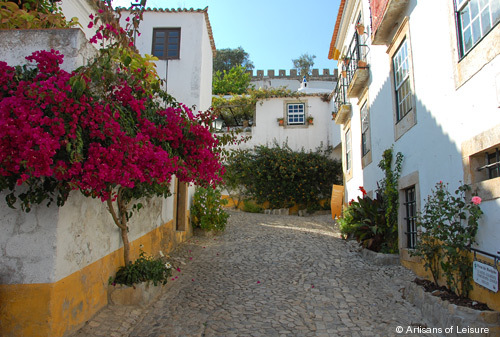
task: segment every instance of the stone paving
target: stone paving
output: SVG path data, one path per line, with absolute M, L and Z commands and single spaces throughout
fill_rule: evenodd
M 171 256 L 178 268 L 162 296 L 147 308 L 111 306 L 102 311 L 73 336 L 139 336 L 144 337 L 192 336 L 369 336 L 435 336 L 430 334 L 397 334 L 396 329 L 399 325 L 406 330 L 410 326 L 427 326 L 419 312 L 402 298 L 402 288 L 415 277 L 411 272 L 399 266 L 374 266 L 363 260 L 346 241 L 340 239 L 338 231 L 329 215 L 305 217 L 254 214 L 230 211 L 231 216 L 226 231 L 215 238 L 193 237 Z

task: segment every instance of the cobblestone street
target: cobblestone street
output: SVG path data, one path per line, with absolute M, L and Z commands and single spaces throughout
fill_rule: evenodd
M 402 298 L 402 287 L 414 278 L 411 272 L 399 266 L 383 267 L 371 265 L 350 249 L 346 241 L 340 239 L 330 215 L 308 217 L 284 216 L 232 212 L 226 231 L 220 235 L 212 238 L 194 237 L 173 254 L 174 262 L 181 270 L 176 271 L 165 292 L 155 303 L 145 308 L 111 306 L 103 310 L 73 336 L 247 336 L 412 336 L 412 334 L 396 334 L 396 326 L 426 326 L 418 311 Z M 432 336 L 427 333 L 413 336 Z

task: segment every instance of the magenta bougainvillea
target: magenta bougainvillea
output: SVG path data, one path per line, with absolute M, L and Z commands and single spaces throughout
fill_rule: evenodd
M 194 182 L 201 185 L 212 185 L 220 181 L 222 168 L 216 148 L 219 143 L 206 126 L 212 115 L 208 112 L 194 115 L 190 109 L 180 104 L 153 111 L 154 106 L 148 106 L 150 99 L 140 86 L 131 87 L 125 80 L 111 87 L 112 96 L 100 97 L 87 88 L 81 95 L 75 95 L 71 85 L 73 74 L 59 69 L 64 56 L 53 50 L 36 52 L 26 59 L 37 63 L 37 71 L 33 77 L 16 81 L 16 69 L 0 61 L 0 173 L 4 179 L 14 179 L 17 185 L 24 183 L 30 184 L 35 178 L 46 178 L 105 200 L 112 197 L 113 187 L 117 186 L 133 188 L 138 184 L 167 184 L 175 173 L 184 182 Z M 91 89 L 91 80 L 86 78 L 86 87 Z

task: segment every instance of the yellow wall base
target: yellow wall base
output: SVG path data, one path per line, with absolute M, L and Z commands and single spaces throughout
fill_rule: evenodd
M 474 282 L 472 282 L 473 288 L 469 295 L 469 297 L 473 300 L 487 304 L 489 308 L 496 311 L 500 311 L 500 292 L 494 293 L 478 285 Z M 403 249 L 401 253 L 401 264 L 405 267 L 412 270 L 417 276 L 430 280 L 432 280 L 432 276 L 430 271 L 426 271 L 420 259 L 414 257 L 410 257 L 406 249 Z M 481 256 L 480 259 L 491 264 L 494 262 L 491 259 Z M 438 281 L 440 285 L 446 285 L 446 280 L 441 276 Z
M 107 290 L 109 277 L 114 275 L 119 267 L 123 265 L 123 247 L 110 254 L 57 282 L 46 284 L 26 284 L 0 285 L 0 335 L 5 337 L 10 336 L 43 336 L 58 337 L 79 327 L 108 303 Z M 170 252 L 178 243 L 186 240 L 191 234 L 191 230 L 181 232 L 175 231 L 173 221 L 170 221 L 131 243 L 131 259 L 135 260 L 139 255 L 141 249 L 148 254 L 156 256 L 161 249 L 164 253 Z

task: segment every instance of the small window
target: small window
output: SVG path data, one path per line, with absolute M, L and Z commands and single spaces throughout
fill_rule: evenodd
M 345 152 L 346 150 L 345 156 L 346 168 L 346 172 L 347 172 L 351 169 L 352 165 L 352 159 L 351 150 L 352 152 L 351 145 L 351 132 L 348 128 L 345 134 Z
M 370 133 L 370 125 L 368 109 L 366 102 L 362 107 L 360 112 L 361 118 L 361 132 L 362 140 L 361 138 L 362 150 L 362 155 L 363 157 L 368 154 L 371 148 Z
M 305 123 L 305 104 L 303 103 L 291 103 L 287 104 L 287 124 L 290 125 L 304 125 Z
M 460 57 L 463 57 L 500 21 L 500 1 L 496 0 L 455 0 L 456 8 L 456 17 L 459 35 L 459 47 Z
M 180 28 L 154 28 L 153 31 L 153 41 L 152 54 L 160 59 L 180 59 Z
M 393 57 L 393 64 L 396 95 L 396 120 L 398 122 L 410 112 L 412 108 L 412 102 L 413 98 L 410 80 L 408 49 L 407 39 L 405 39 L 401 44 L 399 48 Z
M 487 173 L 487 178 L 485 179 L 491 179 L 496 178 L 500 176 L 500 153 L 498 148 L 493 149 L 495 150 L 490 150 L 486 152 L 485 153 L 485 165 L 478 168 L 477 170 L 480 171 L 485 170 Z
M 406 233 L 407 241 L 407 248 L 411 249 L 415 248 L 417 235 L 416 220 L 416 199 L 415 186 L 405 189 L 405 204 L 404 202 L 405 210 Z

